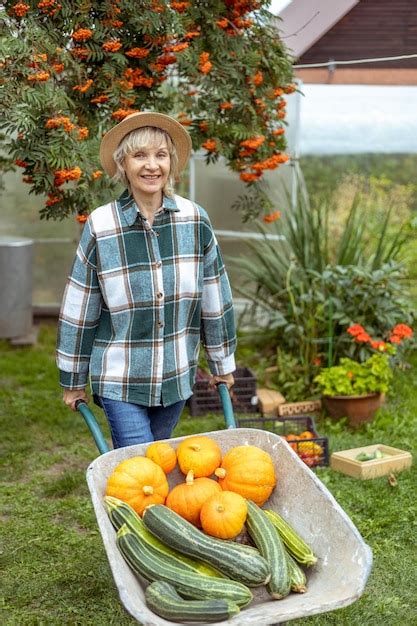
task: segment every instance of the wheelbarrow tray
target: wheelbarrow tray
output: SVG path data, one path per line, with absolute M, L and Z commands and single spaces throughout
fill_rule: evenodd
M 274 461 L 278 481 L 275 490 L 265 506 L 282 514 L 311 546 L 318 558 L 317 564 L 307 569 L 308 591 L 304 594 L 292 593 L 282 601 L 272 600 L 264 587 L 252 589 L 254 599 L 251 604 L 230 620 L 217 623 L 222 624 L 264 626 L 337 609 L 353 603 L 362 593 L 371 569 L 372 553 L 349 518 L 323 484 L 280 436 L 263 430 L 242 428 L 217 431 L 206 434 L 217 441 L 224 453 L 233 446 L 248 444 L 257 445 L 270 454 Z M 140 444 L 110 451 L 97 458 L 87 469 L 87 479 L 95 512 L 114 579 L 122 602 L 127 611 L 139 622 L 145 626 L 169 625 L 174 623 L 156 615 L 146 607 L 144 593 L 148 583 L 133 573 L 118 550 L 115 531 L 105 510 L 103 499 L 108 478 L 117 464 L 129 457 L 144 454 L 148 444 Z M 176 468 L 169 476 L 170 488 L 184 480 L 184 476 Z M 167 440 L 175 447 L 185 436 Z

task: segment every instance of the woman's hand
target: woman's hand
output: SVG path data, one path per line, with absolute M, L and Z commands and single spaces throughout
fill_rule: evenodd
M 75 402 L 78 400 L 84 400 L 87 404 L 89 400 L 86 394 L 85 389 L 79 389 L 73 390 L 65 389 L 63 393 L 63 402 L 70 408 L 74 411 L 76 411 Z
M 212 376 L 209 381 L 209 386 L 212 387 L 216 386 L 217 384 L 222 383 L 226 384 L 228 389 L 230 390 L 234 383 L 234 378 L 232 373 L 220 376 Z

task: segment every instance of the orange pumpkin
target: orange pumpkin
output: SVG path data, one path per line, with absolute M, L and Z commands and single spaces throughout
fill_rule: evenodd
M 194 479 L 193 471 L 191 469 L 187 475 L 185 483 L 180 484 L 174 487 L 169 493 L 165 503 L 168 507 L 193 524 L 197 526 L 201 526 L 200 519 L 200 512 L 204 502 L 214 494 L 223 491 L 218 482 L 206 477 L 202 477 Z
M 221 451 L 216 441 L 206 436 L 198 435 L 189 437 L 181 442 L 177 449 L 177 457 L 179 466 L 183 474 L 187 475 L 190 470 L 192 470 L 196 478 L 210 476 L 221 463 Z
M 148 446 L 146 453 L 146 457 L 150 459 L 162 468 L 165 473 L 166 474 L 170 473 L 175 467 L 177 462 L 177 457 L 176 452 L 173 447 L 169 444 L 165 442 L 161 441 L 156 441 Z
M 141 456 L 126 459 L 116 466 L 107 482 L 106 491 L 106 495 L 116 497 L 130 505 L 141 516 L 145 507 L 151 504 L 164 504 L 169 490 L 168 482 L 164 471 L 155 463 L 152 460 Z
M 247 504 L 245 499 L 237 493 L 230 491 L 222 491 L 210 497 L 203 505 L 201 509 L 200 516 L 201 526 L 206 533 L 212 536 L 223 539 L 231 539 L 235 537 L 242 531 L 247 515 Z
M 276 484 L 276 479 L 274 467 L 272 460 L 269 454 L 256 446 L 247 445 L 249 446 L 238 446 L 230 449 L 224 457 L 220 468 L 215 471 L 215 473 L 223 490 L 229 490 L 237 493 L 261 506 L 265 503 L 271 494 Z

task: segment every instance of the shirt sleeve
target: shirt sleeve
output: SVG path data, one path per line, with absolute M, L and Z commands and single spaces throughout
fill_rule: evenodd
M 236 368 L 234 354 L 236 347 L 236 332 L 232 296 L 229 280 L 224 265 L 220 249 L 208 218 L 205 227 L 204 271 L 202 301 L 202 315 L 201 340 L 206 351 L 209 368 L 213 375 L 223 375 L 233 372 Z
M 102 299 L 97 276 L 96 265 L 96 240 L 91 228 L 91 223 L 89 219 L 84 227 L 71 272 L 66 284 L 59 317 L 57 343 L 56 360 L 59 371 L 60 386 L 69 389 L 80 389 L 85 387 L 88 381 L 89 366 L 92 348 L 101 313 Z

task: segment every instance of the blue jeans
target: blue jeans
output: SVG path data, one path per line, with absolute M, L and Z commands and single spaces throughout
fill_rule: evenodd
M 161 406 L 149 407 L 121 401 L 95 396 L 95 401 L 103 410 L 107 418 L 110 428 L 114 448 L 118 448 L 157 440 L 170 438 L 186 402 L 181 401 L 165 407 Z

